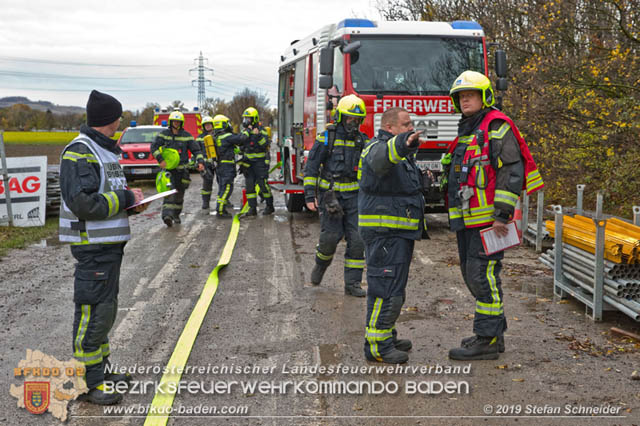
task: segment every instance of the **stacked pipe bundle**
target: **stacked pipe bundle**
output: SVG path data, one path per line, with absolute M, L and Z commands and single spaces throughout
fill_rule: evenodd
M 616 218 L 611 218 L 607 220 L 605 228 L 605 259 L 615 263 L 634 264 L 640 263 L 640 227 L 628 223 Z M 572 246 L 577 247 L 592 254 L 595 254 L 595 235 L 596 229 L 595 224 L 592 219 L 584 216 L 576 215 L 574 217 L 564 216 L 563 221 L 563 242 Z M 545 225 L 551 236 L 555 236 L 555 222 L 551 221 L 547 221 Z
M 640 320 L 640 228 L 616 218 L 609 218 L 606 223 L 605 229 L 604 276 L 604 293 L 603 300 L 636 320 Z M 596 226 L 592 219 L 577 215 L 575 217 L 563 216 L 562 273 L 565 278 L 589 293 L 594 294 L 595 270 L 596 259 L 595 254 Z M 539 261 L 553 269 L 555 262 L 555 252 L 552 248 L 540 256 Z M 546 221 L 546 229 L 555 237 L 555 221 Z

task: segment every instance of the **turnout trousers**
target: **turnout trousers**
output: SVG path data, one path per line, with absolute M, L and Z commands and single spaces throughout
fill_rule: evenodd
M 480 235 L 481 228 L 467 228 L 457 232 L 457 238 L 460 266 L 464 281 L 471 293 L 476 299 L 473 332 L 479 336 L 502 336 L 507 327 L 507 323 L 504 313 L 503 294 L 499 275 L 502 267 L 503 251 L 488 256 L 484 254 L 484 250 Z
M 99 386 L 104 380 L 104 369 L 110 354 L 108 334 L 114 323 L 117 315 L 120 270 L 123 254 L 124 243 L 116 244 L 99 244 L 70 246 L 72 254 L 77 261 L 75 270 L 74 291 L 74 299 L 75 307 L 73 327 L 73 349 L 74 357 L 83 364 L 86 370 L 85 377 L 87 385 L 90 389 Z
M 273 206 L 273 198 L 268 180 L 268 163 L 263 159 L 261 160 L 253 161 L 249 160 L 250 167 L 244 172 L 245 180 L 245 188 L 247 200 L 250 207 L 257 207 L 257 201 L 256 184 L 259 186 L 261 193 L 265 200 L 267 205 Z
M 315 261 L 317 265 L 325 269 L 331 264 L 338 244 L 344 236 L 347 244 L 344 261 L 344 280 L 346 285 L 361 283 L 364 266 L 364 244 L 358 231 L 357 191 L 344 197 L 341 193 L 336 194 L 344 214 L 339 216 L 329 214 L 324 205 L 324 198 L 325 192 L 321 193 L 318 200 L 321 229 L 318 243 L 316 249 Z
M 205 172 L 203 175 L 202 187 L 201 191 L 202 199 L 207 202 L 210 200 L 212 192 L 214 178 L 216 170 L 215 164 L 210 159 L 205 162 Z
M 395 324 L 399 316 L 406 297 L 406 288 L 415 241 L 399 237 L 382 237 L 366 243 L 367 281 L 367 311 L 364 350 L 378 360 L 385 354 L 394 349 L 394 341 L 397 335 Z
M 222 213 L 229 203 L 229 200 L 233 191 L 233 183 L 236 176 L 235 163 L 233 160 L 225 160 L 219 164 L 217 168 L 218 188 L 217 204 L 216 209 L 218 213 Z
M 179 191 L 175 194 L 163 198 L 162 213 L 162 220 L 166 217 L 178 218 L 183 209 L 184 195 L 191 181 L 188 170 L 185 167 L 176 169 L 170 171 L 171 178 L 171 182 L 174 188 Z

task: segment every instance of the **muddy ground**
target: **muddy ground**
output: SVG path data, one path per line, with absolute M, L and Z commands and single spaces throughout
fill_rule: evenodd
M 315 382 L 356 381 L 399 385 L 399 392 L 345 394 L 287 391 L 275 394 L 235 390 L 228 394 L 178 394 L 173 406 L 245 406 L 248 411 L 244 416 L 192 417 L 173 415 L 168 424 L 263 424 L 267 425 L 348 424 L 396 425 L 401 424 L 559 424 L 640 424 L 640 381 L 632 380 L 632 373 L 639 368 L 639 343 L 610 333 L 612 326 L 639 333 L 640 327 L 621 313 L 607 311 L 603 322 L 595 323 L 586 317 L 584 306 L 575 300 L 554 299 L 551 274 L 528 247 L 508 250 L 502 275 L 509 329 L 506 333 L 506 351 L 499 360 L 471 362 L 469 373 L 445 374 L 435 369 L 469 365 L 448 360 L 447 352 L 471 332 L 474 302 L 460 277 L 454 236 L 447 229 L 445 215 L 429 215 L 431 240 L 416 243 L 405 305 L 397 327 L 401 337 L 414 341 L 408 366 L 432 366 L 432 373 L 389 373 L 321 374 L 311 371 L 290 372 L 292 367 L 329 366 L 367 367 L 363 354 L 365 300 L 344 296 L 342 278 L 343 243 L 321 286 L 315 287 L 308 282 L 320 225 L 315 214 L 286 212 L 281 194 L 276 194 L 276 215 L 242 219 L 240 233 L 230 265 L 221 273 L 221 283 L 190 354 L 189 366 L 261 366 L 274 371 L 266 373 L 229 372 L 192 374 L 185 379 L 228 382 L 249 380 Z M 200 176 L 195 174 L 186 198 L 182 225 L 168 229 L 161 223 L 157 201 L 146 213 L 131 218 L 133 238 L 127 246 L 122 271 L 118 317 L 111 333 L 112 361 L 122 366 L 165 366 L 207 279 L 216 264 L 230 228 L 230 221 L 221 220 L 200 209 Z M 23 382 L 12 373 L 28 349 L 38 349 L 63 361 L 72 357 L 73 264 L 69 249 L 53 240 L 11 253 L 0 260 L 0 341 L 4 342 L 0 360 L 0 424 L 56 424 L 50 414 L 36 416 L 17 406 L 8 386 Z M 107 415 L 103 408 L 74 400 L 69 406 L 70 424 L 143 424 L 144 417 Z M 469 392 L 411 395 L 405 387 L 418 382 L 466 382 Z M 153 400 L 153 392 L 126 394 L 121 407 L 145 406 Z M 616 412 L 609 417 L 573 416 L 579 408 L 606 407 Z M 162 375 L 149 372 L 135 375 L 139 381 L 158 381 Z M 242 178 L 238 178 L 232 200 L 239 207 Z

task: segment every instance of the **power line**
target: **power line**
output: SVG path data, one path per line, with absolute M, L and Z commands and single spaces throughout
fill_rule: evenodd
M 61 61 L 40 59 L 20 57 L 0 56 L 0 60 L 16 62 L 38 63 L 47 64 L 63 65 L 86 66 L 113 67 L 133 68 L 148 67 L 165 67 L 182 66 L 186 65 L 185 63 L 161 64 L 125 64 L 103 63 L 76 62 L 74 61 Z

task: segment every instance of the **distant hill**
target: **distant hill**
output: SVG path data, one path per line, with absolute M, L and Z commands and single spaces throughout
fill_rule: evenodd
M 45 111 L 50 109 L 53 114 L 84 113 L 85 109 L 84 107 L 56 105 L 48 101 L 32 101 L 25 97 L 19 96 L 12 96 L 0 98 L 0 108 L 4 108 L 9 107 L 15 104 L 24 104 L 35 110 Z

